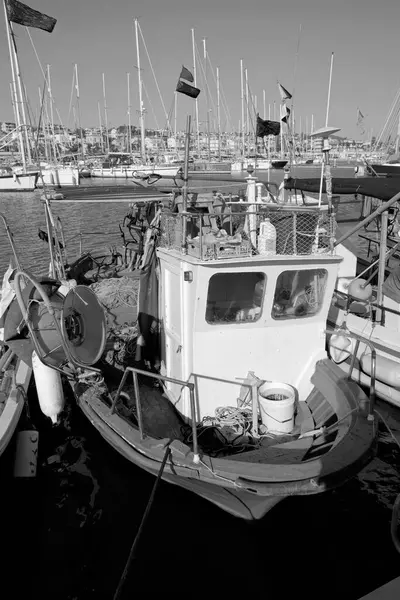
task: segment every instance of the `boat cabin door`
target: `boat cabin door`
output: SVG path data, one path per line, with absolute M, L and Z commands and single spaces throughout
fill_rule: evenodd
M 179 263 L 172 264 L 162 260 L 161 277 L 160 312 L 162 316 L 162 347 L 161 354 L 163 371 L 166 376 L 183 380 L 182 325 L 181 284 L 181 272 Z M 180 386 L 176 384 L 167 382 L 166 386 L 173 400 L 178 401 L 182 391 Z

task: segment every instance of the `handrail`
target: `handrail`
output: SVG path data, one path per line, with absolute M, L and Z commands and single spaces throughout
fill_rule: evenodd
M 145 438 L 144 434 L 142 414 L 140 400 L 140 393 L 137 375 L 143 375 L 147 377 L 151 377 L 157 380 L 179 384 L 189 389 L 192 426 L 193 446 L 193 462 L 197 465 L 200 461 L 198 449 L 197 429 L 196 420 L 196 409 L 194 393 L 195 386 L 194 383 L 173 378 L 135 368 L 128 366 L 125 370 L 112 403 L 110 410 L 112 415 L 115 411 L 116 405 L 126 381 L 129 372 L 133 373 L 132 374 L 135 393 L 135 398 L 138 421 L 140 435 L 141 441 Z
M 390 313 L 400 317 L 400 311 L 388 307 L 384 305 L 374 301 L 368 301 L 368 303 L 371 307 L 379 309 Z M 348 294 L 337 289 L 334 289 L 334 293 L 338 295 L 346 296 L 347 297 L 342 300 L 344 300 L 349 304 L 353 301 L 361 301 L 357 298 Z
M 335 241 L 334 246 L 335 247 L 342 243 L 345 240 L 358 231 L 370 222 L 377 216 L 384 212 L 394 204 L 400 200 L 400 192 L 384 203 L 374 211 L 370 215 L 360 222 L 346 233 L 340 237 Z
M 374 345 L 370 340 L 352 332 L 346 329 L 346 336 L 356 340 L 356 344 L 352 355 L 348 374 L 348 378 L 350 381 L 360 343 L 361 342 L 365 343 L 371 349 L 371 379 L 369 399 L 369 412 L 368 417 L 370 420 L 374 420 L 374 410 L 376 394 L 376 351 Z M 324 333 L 331 334 L 337 334 L 338 330 L 326 329 Z

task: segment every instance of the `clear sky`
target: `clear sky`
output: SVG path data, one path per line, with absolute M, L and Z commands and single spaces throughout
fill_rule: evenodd
M 237 129 L 241 113 L 240 58 L 244 62 L 252 95 L 256 95 L 259 112 L 263 117 L 263 89 L 266 93 L 266 110 L 280 101 L 276 81 L 280 81 L 294 96 L 297 131 L 301 117 L 304 132 L 307 118 L 309 130 L 313 113 L 315 129 L 325 125 L 325 121 L 331 52 L 334 56 L 329 125 L 341 127 L 341 135 L 357 138 L 356 113 L 358 106 L 366 118 L 364 127 L 378 135 L 400 84 L 399 58 L 400 54 L 400 0 L 28 0 L 27 5 L 58 19 L 53 33 L 29 29 L 42 65 L 51 64 L 51 84 L 56 107 L 65 126 L 68 120 L 74 62 L 78 64 L 81 120 L 83 126 L 97 126 L 99 101 L 103 107 L 102 72 L 105 76 L 109 127 L 127 123 L 127 71 L 130 75 L 132 125 L 138 125 L 138 92 L 134 18 L 138 18 L 150 58 L 167 112 L 172 115 L 175 88 L 182 64 L 193 71 L 191 29 L 194 29 L 197 48 L 202 57 L 204 37 L 213 70 L 219 67 L 221 87 L 229 112 L 231 125 Z M 43 77 L 25 28 L 14 24 L 23 78 L 33 111 L 37 111 L 39 104 L 38 87 L 43 85 Z M 145 49 L 140 40 L 140 56 L 145 93 L 146 123 L 148 127 L 165 126 L 166 121 Z M 0 120 L 14 121 L 9 88 L 11 78 L 4 18 L 0 38 Z M 178 94 L 178 128 L 183 128 L 187 113 L 194 113 L 194 101 Z M 200 77 L 201 69 L 198 64 L 198 86 L 203 89 L 199 99 L 200 121 L 206 118 L 206 94 Z M 207 77 L 215 103 L 216 89 L 209 65 Z M 225 108 L 221 108 L 221 119 L 224 129 L 227 119 Z M 74 126 L 72 112 L 68 125 Z

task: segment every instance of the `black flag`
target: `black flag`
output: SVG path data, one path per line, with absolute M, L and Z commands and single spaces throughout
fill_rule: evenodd
M 57 20 L 45 14 L 35 10 L 17 0 L 6 0 L 7 17 L 9 21 L 28 27 L 38 28 L 48 32 L 52 32 L 57 21 Z
M 256 137 L 262 137 L 272 135 L 276 136 L 280 134 L 280 123 L 275 121 L 263 120 L 257 114 L 257 120 Z
M 176 91 L 186 95 L 192 98 L 197 98 L 201 90 L 181 80 L 179 80 L 176 87 Z

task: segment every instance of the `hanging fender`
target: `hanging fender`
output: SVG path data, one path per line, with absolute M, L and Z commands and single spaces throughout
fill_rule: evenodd
M 329 352 L 332 359 L 335 363 L 339 364 L 344 361 L 351 356 L 354 350 L 354 340 L 348 336 L 346 330 L 339 330 L 331 336 L 329 340 Z
M 376 356 L 376 379 L 392 387 L 400 389 L 400 363 L 390 358 L 378 355 Z M 360 358 L 361 370 L 368 375 L 371 376 L 371 354 L 368 352 L 364 352 Z

